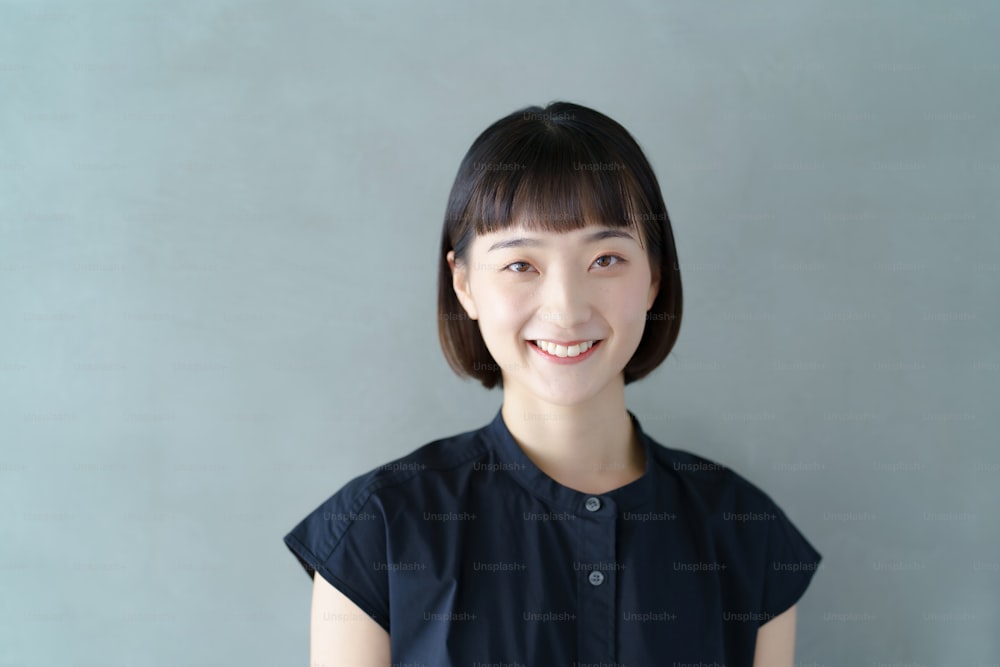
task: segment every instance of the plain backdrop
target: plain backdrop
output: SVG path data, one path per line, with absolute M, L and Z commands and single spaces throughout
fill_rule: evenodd
M 192 0 L 0 3 L 0 453 L 0 665 L 300 665 L 308 663 L 310 582 L 281 537 L 350 478 L 434 439 L 481 426 L 495 414 L 502 396 L 451 374 L 438 347 L 435 315 L 437 248 L 445 202 L 459 162 L 475 136 L 494 120 L 524 106 L 565 99 L 598 108 L 630 129 L 657 170 L 677 241 L 686 306 L 677 347 L 656 373 L 627 389 L 627 403 L 654 439 L 728 465 L 768 492 L 825 557 L 799 607 L 797 658 L 800 665 L 980 665 L 1000 662 L 1000 454 L 997 450 L 1000 127 L 1000 8 L 992 1 L 682 2 L 320 2 Z

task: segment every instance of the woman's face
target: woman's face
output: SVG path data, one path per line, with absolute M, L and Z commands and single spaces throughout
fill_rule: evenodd
M 453 252 L 448 253 L 455 291 L 469 317 L 478 321 L 483 340 L 502 372 L 504 391 L 526 392 L 534 399 L 565 406 L 584 403 L 614 382 L 624 383 L 623 369 L 637 348 L 660 283 L 653 279 L 650 263 L 632 230 L 591 225 L 564 233 L 526 230 L 519 226 L 473 239 L 464 262 L 455 265 Z

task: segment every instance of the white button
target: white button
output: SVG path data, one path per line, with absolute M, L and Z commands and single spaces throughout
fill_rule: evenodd
M 585 505 L 586 509 L 592 512 L 596 511 L 601 508 L 602 503 L 599 498 L 595 497 L 591 497 L 586 500 Z
M 592 585 L 597 586 L 603 583 L 605 577 L 602 572 L 595 570 L 590 573 L 589 577 L 589 581 Z

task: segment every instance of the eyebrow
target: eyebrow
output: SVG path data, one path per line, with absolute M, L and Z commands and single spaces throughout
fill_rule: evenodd
M 487 252 L 502 249 L 520 247 L 542 247 L 546 243 L 540 239 L 534 238 L 519 237 L 499 241 L 490 246 Z M 635 239 L 629 232 L 619 229 L 607 229 L 594 232 L 584 237 L 582 243 L 592 243 L 610 238 L 623 238 L 635 241 Z

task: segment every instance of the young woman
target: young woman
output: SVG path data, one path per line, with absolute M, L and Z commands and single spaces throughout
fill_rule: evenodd
M 656 177 L 637 143 L 620 124 L 594 110 L 567 102 L 519 110 L 494 123 L 475 140 L 460 166 L 447 206 L 439 264 L 439 332 L 444 355 L 455 372 L 503 390 L 502 404 L 490 424 L 433 442 L 350 481 L 298 524 L 284 540 L 313 580 L 311 662 L 332 667 L 620 666 L 647 667 L 687 663 L 785 667 L 793 665 L 796 603 L 808 586 L 821 557 L 768 495 L 734 471 L 688 451 L 664 447 L 647 435 L 624 401 L 624 386 L 647 375 L 663 361 L 678 338 L 683 294 L 672 231 Z

